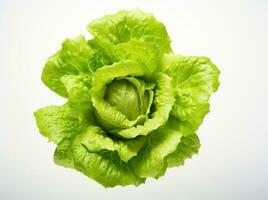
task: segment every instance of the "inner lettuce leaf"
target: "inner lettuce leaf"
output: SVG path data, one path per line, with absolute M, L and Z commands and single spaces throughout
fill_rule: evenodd
M 91 100 L 95 109 L 95 114 L 98 121 L 105 129 L 109 130 L 133 127 L 141 121 L 143 121 L 145 117 L 144 115 L 139 115 L 136 119 L 132 120 L 129 119 L 121 112 L 115 107 L 110 104 L 112 103 L 105 100 L 106 88 L 114 79 L 129 76 L 143 76 L 146 72 L 142 65 L 134 61 L 127 60 L 125 61 L 121 61 L 112 65 L 103 67 L 96 71 L 93 77 L 93 85 L 91 91 L 92 96 Z
M 148 108 L 150 106 L 149 97 L 150 93 L 145 88 L 145 82 L 141 80 L 140 80 L 133 77 L 130 78 L 115 80 L 109 84 L 107 86 L 105 94 L 105 100 L 126 116 L 129 120 L 134 120 L 140 115 L 144 115 L 144 119 L 145 119 Z
M 156 87 L 155 91 L 154 102 L 153 103 L 154 107 L 151 112 L 151 117 L 147 120 L 145 121 L 143 125 L 139 125 L 128 128 L 112 130 L 112 132 L 124 138 L 134 138 L 138 136 L 139 135 L 147 135 L 154 130 L 155 130 L 163 125 L 167 122 L 169 115 L 169 113 L 171 109 L 174 102 L 174 100 L 170 77 L 162 73 L 155 76 L 159 77 L 158 78 L 156 82 Z
M 64 41 L 60 50 L 48 58 L 43 70 L 41 78 L 44 84 L 53 91 L 66 99 L 66 104 L 49 106 L 36 110 L 34 114 L 39 132 L 57 146 L 54 153 L 54 162 L 58 165 L 76 170 L 96 181 L 105 187 L 133 185 L 139 185 L 145 182 L 148 177 L 157 179 L 165 174 L 168 168 L 184 165 L 185 160 L 190 158 L 199 151 L 200 143 L 197 131 L 209 109 L 209 98 L 218 89 L 220 72 L 208 57 L 200 56 L 190 56 L 174 55 L 170 45 L 170 38 L 164 25 L 153 16 L 138 9 L 128 11 L 124 10 L 112 15 L 107 15 L 88 24 L 87 28 L 94 37 L 88 40 L 83 35 L 73 38 L 69 38 Z

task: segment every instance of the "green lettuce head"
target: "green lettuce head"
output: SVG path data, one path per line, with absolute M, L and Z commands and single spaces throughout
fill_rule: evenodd
M 145 182 L 148 177 L 158 178 L 164 174 L 167 168 L 182 165 L 186 159 L 197 153 L 200 145 L 196 132 L 204 117 L 209 111 L 209 99 L 211 94 L 217 90 L 219 71 L 216 67 L 207 57 L 183 56 L 173 54 L 170 44 L 170 39 L 164 25 L 158 21 L 151 15 L 136 9 L 131 11 L 121 11 L 114 15 L 107 15 L 90 23 L 87 27 L 94 38 L 87 41 L 83 35 L 74 38 L 65 40 L 60 50 L 48 58 L 42 73 L 42 80 L 46 86 L 58 94 L 66 98 L 67 102 L 61 106 L 50 106 L 37 110 L 34 115 L 41 134 L 57 145 L 54 155 L 55 163 L 62 166 L 76 169 L 106 187 L 112 187 L 118 185 L 138 185 Z

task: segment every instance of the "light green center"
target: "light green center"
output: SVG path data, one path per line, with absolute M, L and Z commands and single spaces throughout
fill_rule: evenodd
M 140 102 L 139 94 L 136 87 L 132 83 L 127 80 L 122 79 L 120 80 L 115 80 L 109 84 L 108 83 L 105 95 L 105 100 L 126 116 L 129 120 L 135 120 L 139 115 L 144 114 L 144 110 L 141 109 Z M 144 95 L 147 97 L 143 100 L 147 101 L 148 97 L 147 96 L 149 95 Z

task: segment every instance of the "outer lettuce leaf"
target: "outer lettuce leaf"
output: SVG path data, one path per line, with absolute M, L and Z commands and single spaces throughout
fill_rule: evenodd
M 50 106 L 37 110 L 34 114 L 36 121 L 38 127 L 41 134 L 48 138 L 50 142 L 51 141 L 57 144 L 64 138 L 67 136 L 78 134 L 82 132 L 88 124 L 87 120 L 76 116 L 68 104 L 66 104 L 62 106 Z
M 191 158 L 192 158 L 193 155 L 198 153 L 200 146 L 200 142 L 198 136 L 195 134 L 191 134 L 193 135 L 184 136 L 182 137 L 180 142 L 176 149 L 177 150 L 165 157 L 165 160 L 162 168 L 156 176 L 153 177 L 157 179 L 164 175 L 167 169 L 173 167 L 183 165 L 185 160 Z
M 120 159 L 126 162 L 134 156 L 136 156 L 139 151 L 143 146 L 146 140 L 146 138 L 145 137 L 141 137 L 130 140 L 122 141 L 123 140 L 114 139 L 116 138 L 112 139 L 99 127 L 95 126 L 89 126 L 86 131 L 81 137 L 81 142 L 82 144 L 88 151 L 93 152 L 98 152 L 102 150 L 117 151 L 118 155 L 119 155 Z
M 153 73 L 157 72 L 162 71 L 165 69 L 164 65 L 161 65 L 161 55 L 159 50 L 156 45 L 150 42 L 135 40 L 137 39 L 133 39 L 127 42 L 114 45 L 98 37 L 88 43 L 92 44 L 90 45 L 100 49 L 113 63 L 126 60 L 131 60 L 135 61 L 144 66 L 147 71 L 146 75 L 147 77 L 145 78 L 154 78 L 154 77 Z
M 54 153 L 54 162 L 58 165 L 70 168 L 74 168 L 73 153 L 72 155 L 71 148 L 72 142 L 75 135 L 71 135 L 73 136 L 66 137 L 59 143 Z
M 87 84 L 91 82 L 91 78 L 88 76 L 79 76 L 69 75 L 65 75 L 60 78 L 60 79 L 63 84 L 65 87 L 68 94 L 68 100 L 74 103 L 78 103 L 89 102 L 90 100 L 90 92 L 91 84 Z
M 111 64 L 112 60 L 106 55 L 96 46 L 88 44 L 84 36 L 81 35 L 75 38 L 65 40 L 62 44 L 62 48 L 56 53 L 52 56 L 48 58 L 47 62 L 43 70 L 42 77 L 42 81 L 52 90 L 60 95 L 64 97 L 68 97 L 68 93 L 61 79 L 64 76 L 69 76 L 67 75 L 75 76 L 79 76 L 80 78 L 84 78 L 83 82 L 89 87 L 91 83 L 91 77 L 94 72 L 100 67 L 107 64 Z
M 93 35 L 113 44 L 125 43 L 133 39 L 140 41 L 144 41 L 153 43 L 157 46 L 161 53 L 167 53 L 171 52 L 170 43 L 170 39 L 164 25 L 155 19 L 153 15 L 145 13 L 138 9 L 130 11 L 121 11 L 114 15 L 107 15 L 90 23 L 87 28 Z
M 167 123 L 166 125 L 153 132 L 148 136 L 148 140 L 147 144 L 144 149 L 140 152 L 138 156 L 133 158 L 131 161 L 134 170 L 136 174 L 140 177 L 154 177 L 158 175 L 166 166 L 165 157 L 174 152 L 176 148 L 180 142 L 182 134 L 176 130 L 172 123 Z
M 73 111 L 76 115 L 80 115 L 82 117 L 87 118 L 92 122 L 90 123 L 94 123 L 93 111 L 92 104 L 90 99 L 91 97 L 90 93 L 91 85 L 91 77 L 86 75 L 81 75 L 77 76 L 71 75 L 65 75 L 60 78 L 60 79 L 64 86 L 65 86 L 68 96 L 68 104 Z
M 79 141 L 79 145 L 73 143 L 78 141 L 78 139 L 74 136 L 66 137 L 59 143 L 57 148 L 54 154 L 54 162 L 57 164 L 65 167 L 74 168 L 74 160 L 77 158 L 73 157 L 76 155 L 77 147 L 80 145 L 83 147 L 82 151 L 85 152 L 84 150 L 85 148 L 88 152 L 83 156 L 87 156 L 87 153 L 96 153 L 96 155 L 100 155 L 105 152 L 114 156 L 117 157 L 114 153 L 115 151 L 119 155 L 120 159 L 126 162 L 133 157 L 136 156 L 140 149 L 142 148 L 146 141 L 146 137 L 141 137 L 131 140 L 123 141 L 115 139 L 111 139 L 106 133 L 96 126 L 89 126 L 86 131 L 79 135 Z M 72 149 L 72 145 L 76 145 L 76 147 Z M 122 165 L 127 165 L 126 163 Z M 74 150 L 74 153 L 71 151 Z
M 191 158 L 192 158 L 193 155 L 198 153 L 200 146 L 200 142 L 198 136 L 195 134 L 191 134 L 193 135 L 190 135 L 182 137 L 181 141 L 177 147 L 176 151 L 166 157 L 166 161 L 168 165 L 168 167 L 171 167 L 183 165 L 185 160 Z
M 87 149 L 83 144 L 83 135 L 78 135 L 75 139 L 71 148 L 74 160 L 75 168 L 76 169 L 100 183 L 106 187 L 112 187 L 118 185 L 127 185 L 131 184 L 138 185 L 144 183 L 145 179 L 140 178 L 135 174 L 133 172 L 128 164 L 121 160 L 117 153 L 118 152 L 103 150 L 99 152 L 94 152 Z
M 180 131 L 185 135 L 193 134 L 198 128 L 202 121 L 204 117 L 209 111 L 209 105 L 208 101 L 211 94 L 216 91 L 219 85 L 218 78 L 220 72 L 212 62 L 206 57 L 194 57 L 175 56 L 171 57 L 168 57 L 169 66 L 169 72 L 173 80 L 173 84 L 175 89 L 176 100 L 170 114 L 176 117 L 180 120 Z
M 145 66 L 151 75 L 152 74 L 158 71 L 162 71 L 162 69 L 160 63 L 160 55 L 159 50 L 155 44 L 148 42 L 143 42 L 136 40 L 132 40 L 130 41 L 125 43 L 121 43 L 117 45 L 112 48 L 114 57 L 118 59 L 119 60 L 134 60 Z
M 62 49 L 52 56 L 48 58 L 47 62 L 43 70 L 42 77 L 42 81 L 52 90 L 64 97 L 69 97 L 65 87 L 61 81 L 60 78 L 65 75 L 72 75 L 77 76 L 84 75 L 80 77 L 85 77 L 84 81 L 88 86 L 90 83 L 90 79 L 88 78 L 95 71 L 98 66 L 95 65 L 96 61 L 96 56 L 95 58 L 96 51 L 89 47 L 84 37 L 81 35 L 75 38 L 65 40 L 62 45 Z M 88 77 L 84 76 L 86 74 Z M 86 82 L 89 81 L 89 83 Z
M 94 50 L 94 54 L 91 60 L 91 65 L 94 66 L 94 71 L 98 70 L 97 69 L 102 67 L 106 65 L 110 65 L 118 61 L 118 60 L 113 57 L 113 54 L 111 54 L 111 50 L 103 47 L 101 46 L 96 38 L 92 39 L 87 41 L 87 42 L 90 47 L 90 48 Z M 110 45 L 109 43 L 109 47 L 110 49 Z

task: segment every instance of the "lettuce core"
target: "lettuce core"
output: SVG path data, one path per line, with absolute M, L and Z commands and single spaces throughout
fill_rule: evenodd
M 124 115 L 130 120 L 135 120 L 138 116 L 143 114 L 144 115 L 148 106 L 148 95 L 147 91 L 143 91 L 143 94 L 140 94 L 144 97 L 139 98 L 139 95 L 137 88 L 129 81 L 127 80 L 122 79 L 120 80 L 116 80 L 111 83 L 107 86 L 105 96 L 105 100 L 108 102 Z M 140 84 L 138 80 L 136 78 L 136 82 L 137 80 L 139 85 Z
M 206 57 L 175 55 L 170 46 L 171 41 L 164 25 L 151 15 L 136 9 L 129 11 L 121 11 L 113 15 L 108 15 L 90 22 L 87 28 L 94 38 L 87 40 L 81 35 L 75 38 L 68 38 L 62 44 L 62 48 L 49 58 L 44 67 L 41 78 L 44 84 L 54 92 L 67 99 L 66 104 L 59 106 L 53 105 L 39 109 L 34 114 L 38 128 L 41 134 L 57 145 L 54 155 L 54 162 L 61 166 L 75 169 L 106 187 L 113 187 L 119 185 L 141 185 L 148 177 L 157 178 L 163 176 L 168 168 L 183 165 L 185 160 L 198 153 L 200 142 L 196 133 L 205 116 L 209 111 L 209 100 L 212 93 L 216 91 L 219 85 L 218 77 L 220 73 L 216 66 Z

